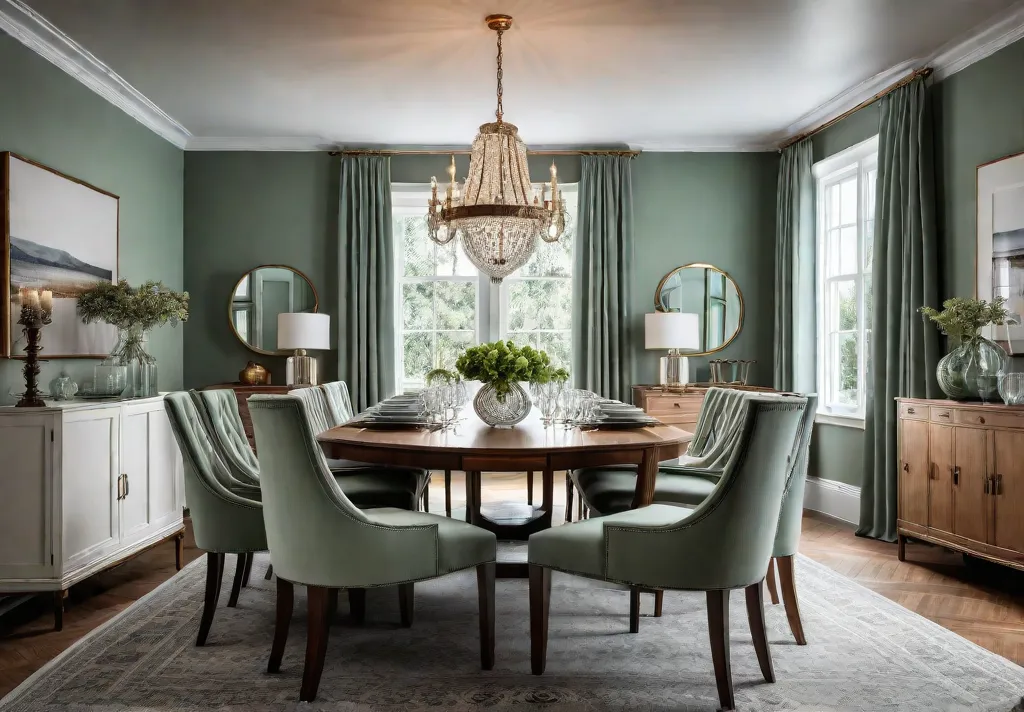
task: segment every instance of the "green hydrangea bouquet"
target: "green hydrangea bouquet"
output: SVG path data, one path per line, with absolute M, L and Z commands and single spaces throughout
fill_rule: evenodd
M 465 380 L 475 380 L 491 386 L 495 391 L 499 399 L 503 399 L 517 382 L 546 383 L 552 381 L 563 381 L 568 379 L 568 372 L 563 369 L 553 367 L 547 353 L 529 346 L 518 347 L 513 342 L 501 340 L 468 348 L 456 361 L 456 369 Z

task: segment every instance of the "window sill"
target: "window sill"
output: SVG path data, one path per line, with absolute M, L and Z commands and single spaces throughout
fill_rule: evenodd
M 831 425 L 861 430 L 865 430 L 865 419 L 861 417 L 818 412 L 815 416 L 815 423 Z

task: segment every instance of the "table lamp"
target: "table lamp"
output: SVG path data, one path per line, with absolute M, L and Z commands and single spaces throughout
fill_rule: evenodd
M 294 354 L 287 359 L 286 370 L 286 385 L 310 386 L 318 384 L 317 361 L 313 356 L 307 355 L 306 349 L 328 350 L 330 346 L 330 316 L 326 314 L 302 312 L 298 313 L 282 313 L 278 315 L 278 332 L 277 345 L 279 350 L 294 350 Z
M 656 312 L 645 314 L 645 348 L 649 350 L 660 349 L 668 349 L 668 355 L 661 357 L 659 384 L 664 386 L 677 387 L 685 386 L 689 381 L 688 359 L 680 351 L 699 351 L 699 318 L 697 314 L 674 312 Z

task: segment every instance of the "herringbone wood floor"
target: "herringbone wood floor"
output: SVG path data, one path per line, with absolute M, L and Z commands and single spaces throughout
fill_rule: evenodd
M 805 515 L 801 552 L 982 646 L 1024 665 L 1024 574 L 984 564 L 966 565 L 959 555 L 921 544 L 909 544 L 906 563 L 897 561 L 895 545 L 854 537 L 852 526 L 809 513 Z M 73 587 L 66 602 L 64 630 L 53 632 L 48 595 L 22 605 L 0 618 L 0 697 L 7 693 L 60 652 L 175 574 L 173 543 L 166 543 L 108 572 L 101 573 Z M 485 501 L 525 500 L 526 483 L 523 475 L 486 476 L 483 496 Z M 434 476 L 431 488 L 430 511 L 444 513 L 443 477 Z M 555 522 L 564 521 L 564 478 L 558 476 L 555 488 Z M 457 474 L 453 476 L 453 505 L 458 509 L 465 505 L 464 480 Z M 194 546 L 190 526 L 186 542 L 186 559 L 190 562 L 202 554 Z M 540 502 L 540 482 L 537 478 L 535 501 Z M 807 632 L 813 645 L 813 630 Z

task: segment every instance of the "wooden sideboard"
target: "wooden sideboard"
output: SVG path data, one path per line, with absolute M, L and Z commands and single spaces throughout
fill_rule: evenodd
M 633 385 L 632 390 L 634 405 L 641 408 L 647 413 L 667 424 L 674 425 L 691 432 L 694 430 L 707 389 L 700 387 L 689 387 L 682 389 L 672 390 L 650 385 Z
M 907 538 L 926 541 L 1002 564 L 1024 570 L 1024 407 L 937 400 L 898 399 L 899 435 L 898 558 L 904 561 Z
M 211 385 L 204 387 L 200 390 L 230 389 L 234 391 L 237 400 L 239 412 L 250 445 L 255 451 L 255 443 L 253 427 L 247 403 L 249 397 L 256 394 L 275 395 L 284 394 L 292 390 L 295 386 L 282 385 L 278 386 L 270 385 L 249 385 L 235 382 Z

